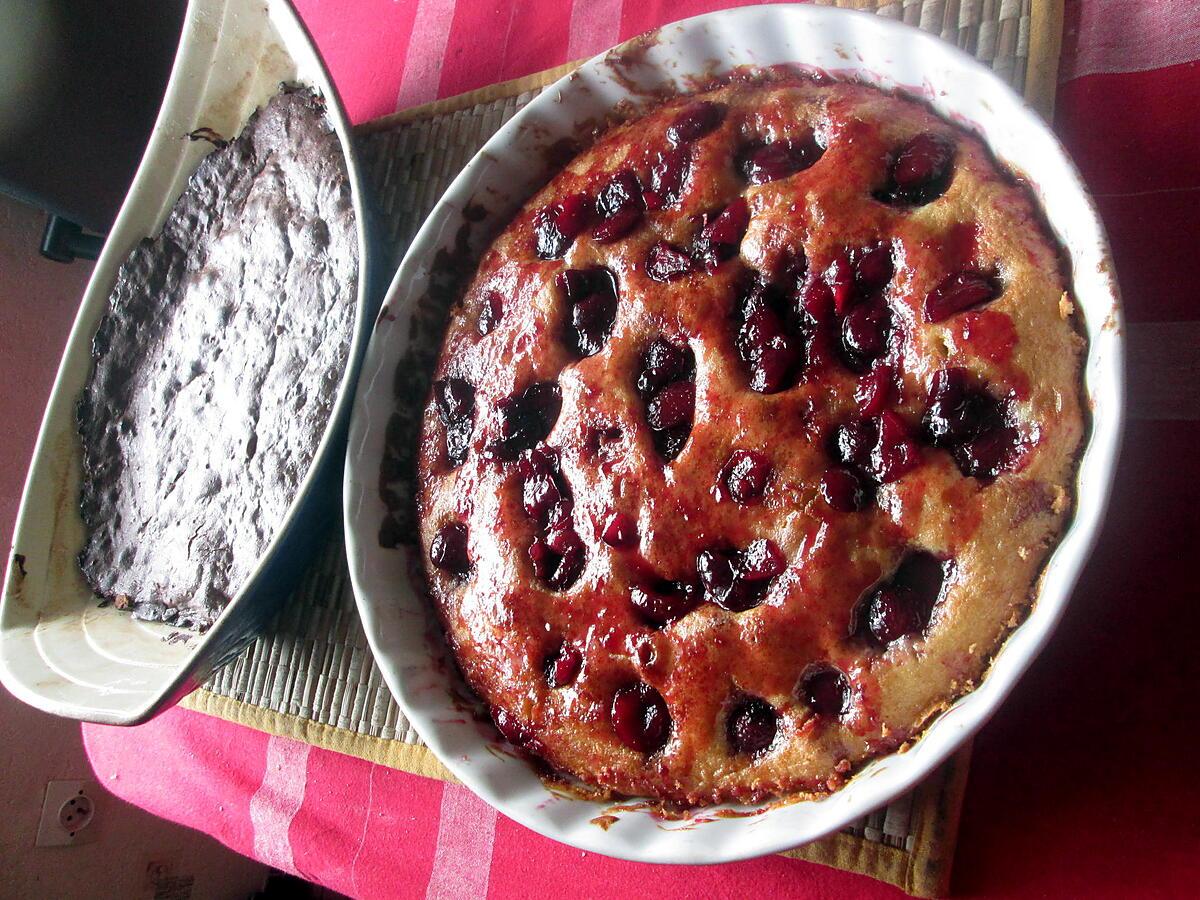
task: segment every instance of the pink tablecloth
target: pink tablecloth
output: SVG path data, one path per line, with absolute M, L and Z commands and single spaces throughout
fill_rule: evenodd
M 977 742 L 956 867 L 956 892 L 1000 896 L 1182 895 L 1195 892 L 1194 871 L 1200 848 L 1200 789 L 1188 756 L 1200 740 L 1194 690 L 1200 679 L 1200 609 L 1190 564 L 1196 553 L 1200 431 L 1193 408 L 1132 422 L 1108 528 L 1056 639 Z M 884 896 L 898 892 L 863 878 L 779 857 L 692 870 L 621 863 L 558 845 L 507 821 L 465 791 L 177 709 L 138 729 L 83 726 L 87 749 L 101 784 L 132 803 L 210 833 L 239 851 L 355 896 L 437 897 L 602 895 L 608 897 L 745 895 Z M 1200 320 L 1195 271 L 1200 170 L 1200 5 L 1190 0 L 1083 0 L 1069 4 L 1056 125 L 1079 163 L 1108 224 L 1131 323 Z M 298 0 L 356 120 L 558 65 L 664 22 L 729 4 L 707 0 L 416 0 Z

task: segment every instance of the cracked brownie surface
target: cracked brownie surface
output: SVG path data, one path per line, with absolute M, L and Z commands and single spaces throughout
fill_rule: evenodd
M 786 78 L 733 83 L 672 101 L 606 132 L 531 200 L 490 247 L 448 324 L 420 443 L 418 509 L 428 582 L 455 659 L 506 739 L 563 771 L 613 792 L 694 804 L 836 790 L 863 763 L 916 738 L 931 716 L 977 683 L 1006 635 L 1027 614 L 1043 564 L 1071 509 L 1075 461 L 1083 434 L 1081 339 L 1057 251 L 1027 191 L 996 165 L 981 142 L 915 103 L 859 85 Z
M 78 403 L 77 416 L 83 448 L 82 518 L 89 534 L 79 564 L 93 590 L 146 618 L 206 629 L 245 581 L 276 532 L 308 471 L 325 430 L 348 357 L 355 312 L 358 275 L 358 239 L 344 155 L 319 97 L 310 91 L 285 89 L 251 117 L 239 136 L 203 159 L 156 237 L 142 241 L 121 268 L 93 344 L 94 371 Z

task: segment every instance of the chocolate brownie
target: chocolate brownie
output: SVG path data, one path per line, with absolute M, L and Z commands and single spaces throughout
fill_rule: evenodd
M 276 533 L 306 476 L 329 421 L 349 354 L 356 308 L 359 259 L 356 220 L 343 150 L 319 96 L 306 89 L 284 89 L 250 118 L 240 135 L 203 159 L 156 237 L 142 241 L 123 264 L 93 343 L 94 370 L 76 408 L 84 460 L 80 507 L 88 537 L 78 561 L 91 588 L 144 618 L 205 629 L 240 589 Z

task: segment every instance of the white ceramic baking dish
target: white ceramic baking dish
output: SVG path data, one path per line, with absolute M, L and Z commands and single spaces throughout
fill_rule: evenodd
M 1104 513 L 1117 454 L 1123 407 L 1122 322 L 1106 236 L 1075 168 L 1043 120 L 994 74 L 939 38 L 875 16 L 822 7 L 791 5 L 751 7 L 715 13 L 663 27 L 649 40 L 636 40 L 594 59 L 541 94 L 492 138 L 450 187 L 417 236 L 393 281 L 367 354 L 352 422 L 344 493 L 350 570 L 367 635 L 387 682 L 420 734 L 445 765 L 475 792 L 506 815 L 547 836 L 590 851 L 649 862 L 709 863 L 739 859 L 793 847 L 834 831 L 910 788 L 953 751 L 991 715 L 1053 631 L 1091 548 Z M 455 712 L 453 668 L 438 664 L 438 642 L 429 640 L 429 612 L 409 581 L 410 551 L 384 549 L 377 538 L 385 510 L 377 489 L 386 425 L 394 407 L 392 372 L 408 345 L 413 304 L 426 292 L 436 249 L 452 245 L 467 202 L 483 197 L 491 217 L 474 234 L 476 251 L 547 178 L 539 148 L 604 118 L 621 101 L 639 102 L 638 89 L 683 86 L 688 76 L 708 76 L 741 64 L 764 66 L 794 62 L 890 88 L 900 86 L 925 99 L 942 115 L 979 132 L 999 158 L 1027 177 L 1073 265 L 1074 293 L 1084 313 L 1090 344 L 1086 365 L 1086 386 L 1094 421 L 1078 474 L 1078 506 L 1073 522 L 1047 565 L 1037 601 L 1028 619 L 1005 642 L 982 685 L 941 714 L 909 750 L 871 762 L 841 790 L 824 799 L 776 806 L 746 818 L 718 818 L 709 809 L 681 822 L 662 822 L 647 812 L 624 811 L 605 829 L 591 822 L 608 804 L 558 796 L 547 789 L 525 762 L 494 751 L 494 733 Z
M 23 495 L 0 606 L 0 679 L 16 697 L 51 713 L 110 724 L 131 724 L 144 720 L 187 693 L 252 639 L 286 596 L 296 574 L 304 570 L 312 537 L 326 533 L 334 517 L 345 430 L 358 369 L 374 317 L 368 221 L 361 173 L 340 99 L 312 41 L 288 0 L 191 0 L 171 77 L 148 147 L 90 280 L 65 349 L 43 422 Z M 322 94 L 346 156 L 358 226 L 360 265 L 354 340 L 330 420 L 312 465 L 282 526 L 249 579 L 213 627 L 204 636 L 138 620 L 113 608 L 101 608 L 82 578 L 75 559 L 85 539 L 78 508 L 81 453 L 74 406 L 91 368 L 91 341 L 121 264 L 138 241 L 156 233 L 196 166 L 213 145 L 188 139 L 189 132 L 205 126 L 224 136 L 236 135 L 252 112 L 276 93 L 281 82 L 311 86 Z

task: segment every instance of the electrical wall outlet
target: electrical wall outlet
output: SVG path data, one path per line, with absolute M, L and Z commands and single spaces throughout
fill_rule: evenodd
M 44 802 L 35 845 L 41 847 L 69 846 L 95 841 L 96 831 L 93 825 L 96 812 L 93 798 L 97 793 L 95 786 L 86 781 L 49 781 L 46 787 Z

